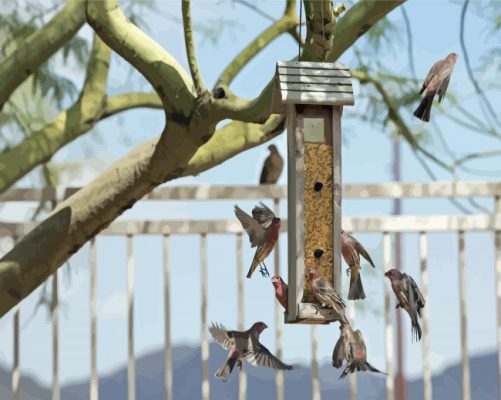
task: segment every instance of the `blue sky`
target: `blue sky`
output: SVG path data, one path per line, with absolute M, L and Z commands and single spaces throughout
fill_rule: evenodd
M 431 363 L 435 371 L 459 359 L 459 312 L 457 270 L 457 237 L 454 233 L 429 235 L 429 308 L 431 332 Z M 126 261 L 125 238 L 100 237 L 97 241 L 98 269 L 98 371 L 104 373 L 124 364 L 127 356 L 126 329 Z M 460 54 L 449 89 L 481 117 L 472 86 L 468 80 L 459 42 L 460 5 L 451 2 L 413 1 L 406 5 L 413 32 L 416 73 L 423 78 L 433 62 L 452 51 Z M 161 111 L 135 110 L 100 123 L 96 133 L 77 140 L 59 152 L 55 161 L 79 160 L 85 163 L 78 176 L 65 176 L 65 184 L 73 186 L 88 183 L 106 166 L 144 141 L 157 135 L 163 127 L 163 116 Z M 65 381 L 88 376 L 89 367 L 88 246 L 71 258 L 71 279 L 66 279 L 67 271 L 61 273 L 60 363 L 61 379 Z M 496 337 L 495 318 L 494 253 L 491 233 L 466 234 L 467 289 L 469 324 L 468 345 L 471 354 L 494 351 Z M 161 348 L 163 342 L 162 248 L 160 237 L 139 236 L 134 239 L 136 270 L 136 355 Z M 268 21 L 242 6 L 228 2 L 194 1 L 193 6 L 193 23 L 216 21 L 220 16 L 237 22 L 236 26 L 225 30 L 216 46 L 196 35 L 198 57 L 202 74 L 208 86 L 212 86 L 220 72 L 242 47 L 269 25 Z M 391 180 L 391 148 L 390 133 L 353 118 L 354 113 L 364 113 L 364 102 L 358 101 L 354 107 L 346 108 L 343 118 L 343 179 L 345 183 L 386 182 Z M 175 344 L 186 343 L 197 344 L 199 340 L 199 239 L 196 235 L 171 238 L 172 335 Z M 235 238 L 229 235 L 209 236 L 209 321 L 219 321 L 229 327 L 236 327 L 236 301 Z M 369 310 L 358 310 L 356 326 L 363 331 L 372 364 L 384 369 L 383 291 L 387 287 L 383 280 L 382 237 L 358 234 L 378 266 L 376 271 L 363 270 Z M 233 219 L 232 202 L 162 203 L 138 203 L 119 219 Z M 231 87 L 236 94 L 250 98 L 255 96 L 273 75 L 276 61 L 289 59 L 297 55 L 297 45 L 288 35 L 276 40 L 239 74 Z M 266 144 L 246 152 L 199 176 L 180 179 L 168 185 L 209 183 L 234 185 L 257 183 L 262 162 L 267 155 Z M 41 311 L 21 332 L 21 369 L 35 372 L 42 381 L 50 382 L 51 330 L 45 312 Z M 157 13 L 146 13 L 147 31 L 187 68 L 182 29 L 165 15 L 180 16 L 180 5 L 173 1 L 159 1 Z M 261 319 L 273 328 L 273 292 L 269 281 L 256 277 L 245 282 L 246 325 Z M 458 155 L 471 151 L 498 148 L 496 141 L 452 124 L 433 110 L 432 115 L 444 132 L 446 139 Z M 479 66 L 488 49 L 499 44 L 499 39 L 489 34 L 482 19 L 470 12 L 467 17 L 467 44 L 473 68 Z M 284 360 L 296 362 L 309 362 L 309 326 L 284 326 Z M 410 75 L 401 12 L 397 9 L 389 16 L 402 30 L 395 35 L 396 50 L 377 53 L 377 60 L 403 75 Z M 147 82 L 135 73 L 131 74 L 125 62 L 113 55 L 109 85 L 110 94 L 117 94 L 132 90 L 150 90 Z M 391 201 L 344 200 L 343 212 L 349 216 L 384 215 L 391 213 Z M 404 200 L 403 212 L 409 214 L 459 214 L 458 210 L 445 200 Z M 410 342 L 408 317 L 404 316 L 407 373 L 413 376 L 421 373 L 421 345 Z M 404 235 L 404 269 L 419 280 L 417 234 Z M 403 181 L 429 181 L 428 177 L 407 146 L 403 145 Z M 0 320 L 0 359 L 9 364 L 12 359 L 12 317 L 10 313 Z M 337 325 L 319 328 L 319 356 L 328 360 L 338 333 Z M 4 207 L 1 216 L 5 220 L 23 221 L 34 204 L 11 204 Z M 261 1 L 257 4 L 268 13 L 278 17 L 283 10 L 284 1 Z M 38 296 L 38 290 L 21 305 L 23 326 L 32 312 Z M 486 73 L 477 75 L 484 85 L 499 75 L 500 58 Z M 438 154 L 445 155 L 441 142 L 430 131 L 425 145 Z M 490 159 L 473 164 L 476 168 L 496 171 L 498 160 Z M 274 349 L 274 336 L 271 328 L 261 338 L 270 349 Z M 286 235 L 281 237 L 282 270 L 286 270 Z M 339 60 L 350 66 L 358 65 L 350 50 Z M 285 135 L 274 140 L 282 154 L 286 153 Z M 477 176 L 462 174 L 462 178 L 497 180 L 496 176 Z M 250 263 L 253 252 L 246 247 L 244 254 L 245 267 Z M 35 172 L 21 182 L 26 186 L 37 180 Z M 418 120 L 407 118 L 412 128 L 423 126 Z M 451 179 L 447 173 L 437 170 L 438 179 Z M 493 104 L 499 104 L 499 94 L 489 94 Z M 242 201 L 241 208 L 250 209 L 254 203 Z M 82 34 L 90 38 L 90 29 L 84 28 Z M 281 176 L 279 183 L 286 184 L 286 175 Z M 355 97 L 360 91 L 359 85 L 355 84 Z M 281 213 L 285 215 L 286 209 L 283 203 Z

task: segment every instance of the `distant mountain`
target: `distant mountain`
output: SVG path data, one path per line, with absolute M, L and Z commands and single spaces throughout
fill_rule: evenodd
M 175 399 L 200 399 L 201 388 L 200 375 L 201 377 L 200 352 L 199 348 L 179 346 L 173 349 L 174 380 L 173 389 Z M 136 366 L 137 375 L 136 386 L 138 400 L 158 400 L 163 398 L 163 351 L 157 351 L 138 358 Z M 489 354 L 471 357 L 470 364 L 472 391 L 472 398 L 476 400 L 491 400 L 497 397 L 497 354 Z M 214 379 L 214 371 L 225 361 L 225 353 L 217 344 L 210 344 L 210 398 L 220 400 L 232 400 L 237 398 L 238 378 L 235 372 L 226 384 Z M 454 365 L 433 377 L 433 393 L 435 399 L 461 399 L 461 365 Z M 274 372 L 268 369 L 256 368 L 246 364 L 245 368 L 248 375 L 248 399 L 270 399 L 274 393 Z M 285 373 L 285 395 L 288 400 L 311 398 L 311 379 L 309 369 L 303 366 L 297 366 L 295 370 Z M 127 372 L 125 367 L 115 372 L 99 378 L 99 397 L 106 400 L 127 399 Z M 323 398 L 348 399 L 348 380 L 338 380 L 340 371 L 325 363 L 320 370 L 320 378 Z M 357 377 L 359 400 L 379 400 L 385 397 L 385 378 L 381 374 L 359 373 Z M 31 377 L 23 375 L 21 379 L 21 400 L 51 400 L 50 390 Z M 62 400 L 89 400 L 89 382 L 85 381 L 65 385 L 61 390 Z M 10 372 L 0 366 L 0 399 L 11 399 L 10 382 Z M 408 382 L 408 400 L 423 399 L 423 388 L 422 379 Z

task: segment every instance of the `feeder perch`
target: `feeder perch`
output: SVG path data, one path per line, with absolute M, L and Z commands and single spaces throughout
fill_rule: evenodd
M 287 114 L 288 168 L 288 312 L 285 312 L 285 323 L 298 323 L 309 324 L 328 323 L 334 321 L 332 310 L 322 308 L 316 304 L 307 283 L 306 266 L 315 266 L 325 278 L 331 282 L 338 293 L 341 292 L 341 150 L 341 124 L 342 106 L 354 104 L 350 70 L 346 66 L 336 63 L 302 62 L 277 62 L 275 83 L 272 106 L 272 112 Z

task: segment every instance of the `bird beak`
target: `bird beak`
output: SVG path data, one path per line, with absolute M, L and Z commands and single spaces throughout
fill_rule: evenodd
M 268 328 L 268 327 L 265 323 L 264 326 L 265 329 Z
M 387 273 L 386 271 L 384 275 L 387 277 L 389 277 L 390 273 L 389 275 L 389 271 L 387 271 Z

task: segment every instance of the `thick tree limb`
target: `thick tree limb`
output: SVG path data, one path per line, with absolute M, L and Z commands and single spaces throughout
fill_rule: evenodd
M 195 89 L 189 77 L 179 63 L 168 52 L 125 17 L 118 5 L 116 0 L 87 0 L 87 18 L 88 22 L 105 43 L 139 71 L 149 82 L 158 94 L 163 103 L 166 114 L 186 121 L 191 114 L 195 100 Z
M 46 25 L 36 32 L 32 34 L 25 40 L 25 44 L 19 47 L 3 61 L 0 64 L 0 110 L 17 87 L 21 84 L 35 71 L 66 43 L 72 38 L 85 22 L 84 2 L 80 0 L 68 0 L 67 4 Z
M 406 0 L 388 0 L 384 1 L 364 0 L 360 0 L 339 19 L 333 30 L 333 45 L 327 59 L 330 62 L 334 62 L 364 34 L 381 19 L 383 18 L 399 5 L 404 3 Z
M 205 86 L 202 79 L 197 60 L 195 46 L 193 38 L 190 5 L 190 0 L 182 0 L 182 9 L 183 23 L 185 42 L 187 57 L 190 70 L 191 74 L 196 90 L 198 96 L 201 96 L 206 90 Z

